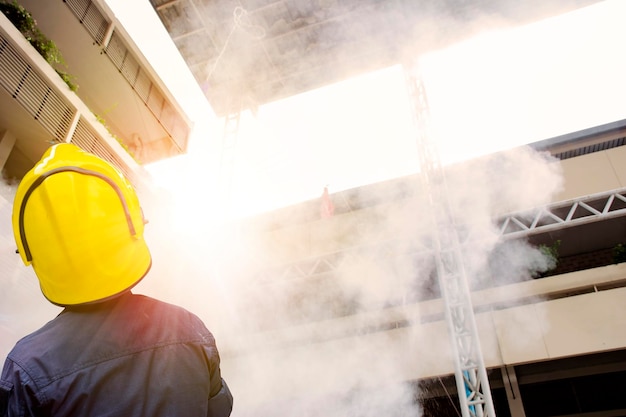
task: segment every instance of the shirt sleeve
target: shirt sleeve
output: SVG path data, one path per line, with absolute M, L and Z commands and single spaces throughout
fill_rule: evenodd
M 208 365 L 210 382 L 208 405 L 208 417 L 226 417 L 230 416 L 233 406 L 233 397 L 228 386 L 221 375 L 220 364 L 220 356 L 212 333 L 205 328 L 205 333 L 203 347 L 205 357 Z
M 0 380 L 0 417 L 4 417 L 8 416 L 8 404 L 11 393 L 13 387 L 11 383 Z
M 218 393 L 210 398 L 208 402 L 208 417 L 226 417 L 230 416 L 232 410 L 233 404 L 233 398 L 231 393 L 225 381 L 222 378 L 221 383 L 221 387 Z
M 30 414 L 26 411 L 33 408 L 34 392 L 31 381 L 26 372 L 17 364 L 10 359 L 6 359 L 0 379 L 0 416 L 5 417 L 16 417 Z

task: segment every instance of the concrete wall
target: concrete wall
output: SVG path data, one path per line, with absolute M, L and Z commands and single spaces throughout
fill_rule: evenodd
M 263 263 L 270 265 L 281 265 L 370 244 L 374 244 L 410 236 L 420 225 L 412 225 L 405 222 L 394 222 L 389 219 L 415 218 L 419 220 L 421 203 L 418 198 L 409 198 L 347 212 L 325 219 L 318 219 L 307 223 L 287 224 L 257 235 L 255 244 L 264 249 Z M 566 201 L 574 198 L 622 188 L 626 186 L 626 147 L 619 147 L 553 163 L 559 164 L 563 179 L 563 188 L 552 197 L 552 202 Z M 514 207 L 514 201 L 510 210 L 531 208 L 529 207 Z M 520 173 L 522 177 L 528 174 Z
M 626 348 L 626 306 L 623 300 L 626 295 L 626 264 L 618 264 L 500 286 L 473 293 L 477 324 L 486 366 L 491 368 Z M 297 368 L 299 382 L 314 379 L 319 373 L 318 364 L 323 363 L 331 370 L 367 369 L 372 378 L 402 381 L 454 373 L 450 340 L 446 325 L 442 299 L 433 299 L 422 302 L 262 332 L 252 336 L 251 349 L 223 345 L 224 372 L 238 379 L 238 373 L 262 363 L 273 366 L 287 362 L 298 364 L 285 370 L 284 381 L 291 381 L 289 372 Z M 377 225 L 391 217 L 411 215 L 419 217 L 419 202 L 414 198 L 339 214 L 331 218 L 274 228 L 258 236 L 257 244 L 264 248 L 263 256 L 268 265 L 279 266 L 336 252 L 401 239 L 415 232 L 409 225 L 400 223 L 395 227 L 378 228 Z M 626 187 L 626 147 L 620 147 L 558 162 L 563 173 L 563 189 L 553 198 L 554 202 Z
M 555 196 L 554 201 L 563 201 L 578 197 L 626 187 L 626 147 L 618 147 L 607 150 L 593 153 L 574 158 L 567 159 L 560 162 L 562 168 L 565 181 L 563 190 Z
M 626 342 L 626 305 L 623 301 L 626 296 L 626 288 L 600 290 L 626 280 L 626 264 L 619 264 L 475 292 L 473 296 L 476 307 L 481 311 L 476 316 L 485 363 L 488 368 L 519 364 L 624 348 Z M 443 315 L 443 303 L 439 298 L 408 306 L 368 313 L 257 334 L 245 351 L 234 351 L 223 345 L 224 372 L 230 374 L 244 371 L 261 362 L 269 365 L 287 362 L 298 364 L 299 377 L 318 374 L 315 364 L 323 363 L 331 369 L 340 369 L 344 367 L 368 369 L 374 379 L 388 377 L 400 381 L 454 373 L 450 340 Z

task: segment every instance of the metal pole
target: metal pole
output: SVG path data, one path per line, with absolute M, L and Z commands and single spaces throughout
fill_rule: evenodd
M 463 417 L 494 417 L 495 413 L 487 374 L 480 346 L 469 288 L 463 262 L 463 256 L 449 201 L 444 170 L 441 165 L 435 142 L 431 138 L 429 126 L 430 114 L 425 88 L 417 65 L 410 65 L 405 71 L 417 129 L 417 146 L 419 154 L 420 169 L 426 197 L 430 206 L 431 219 L 435 230 L 433 243 L 436 268 L 445 308 L 445 313 L 454 357 L 455 375 L 460 406 Z

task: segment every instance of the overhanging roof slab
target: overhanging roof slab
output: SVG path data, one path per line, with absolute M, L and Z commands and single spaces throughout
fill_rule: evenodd
M 370 71 L 397 64 L 424 52 L 439 49 L 488 29 L 528 23 L 571 11 L 598 2 L 594 0 L 430 0 L 423 1 L 405 0 L 238 0 L 150 0 L 217 114 L 224 115 L 297 94 Z

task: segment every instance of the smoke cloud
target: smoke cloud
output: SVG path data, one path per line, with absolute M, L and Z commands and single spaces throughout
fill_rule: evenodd
M 176 219 L 201 218 L 197 213 L 210 212 L 210 201 L 198 193 L 181 206 L 161 195 L 146 208 L 150 221 L 148 236 L 155 260 L 153 270 L 138 290 L 184 306 L 201 316 L 215 334 L 222 354 L 223 372 L 236 397 L 234 416 L 375 416 L 383 412 L 391 416 L 420 415 L 415 380 L 417 373 L 449 372 L 453 369 L 448 336 L 440 328 L 443 316 L 428 318 L 430 307 L 416 303 L 440 298 L 432 251 L 438 233 L 419 173 L 375 186 L 350 190 L 351 204 L 365 208 L 324 219 L 298 222 L 295 213 L 284 210 L 284 217 L 262 217 L 227 222 L 219 218 L 199 220 L 186 229 Z M 445 193 L 459 241 L 468 283 L 474 289 L 495 287 L 508 292 L 506 285 L 533 279 L 534 275 L 549 268 L 549 260 L 536 248 L 523 241 L 503 241 L 493 221 L 496 215 L 547 204 L 563 185 L 558 161 L 525 146 L 446 167 Z M 318 257 L 307 255 L 318 243 L 328 249 Z M 313 206 L 302 203 L 301 211 Z

